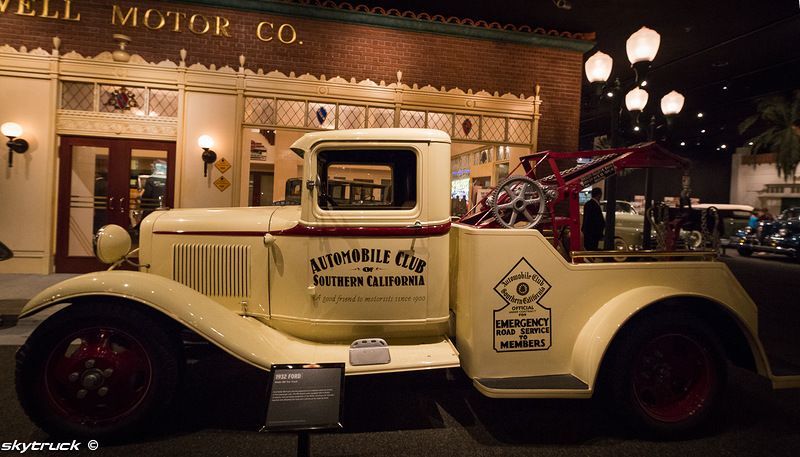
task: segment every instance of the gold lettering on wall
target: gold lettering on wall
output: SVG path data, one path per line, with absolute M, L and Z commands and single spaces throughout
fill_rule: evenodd
M 50 7 L 50 0 L 43 0 L 42 9 L 41 13 L 40 13 L 39 17 L 50 19 L 58 19 L 59 14 L 58 11 L 54 12 L 51 16 L 49 13 Z
M 220 16 L 216 16 L 216 26 L 215 35 L 218 36 L 222 35 L 226 37 L 230 37 L 228 30 L 227 30 L 230 24 L 228 19 Z
M 293 26 L 289 24 L 282 24 L 278 30 L 278 37 L 279 41 L 285 44 L 290 44 L 296 41 L 297 37 L 297 34 Z M 290 38 L 287 40 L 284 33 L 285 30 L 288 30 L 290 33 Z
M 274 24 L 269 22 L 260 22 L 257 27 L 257 38 L 262 41 L 267 42 L 271 41 L 273 38 L 272 34 L 274 29 Z M 267 26 L 269 30 L 267 35 L 265 38 L 265 31 L 263 30 L 264 26 Z
M 127 12 L 123 18 L 122 9 L 117 5 L 113 5 L 112 16 L 112 25 L 127 25 L 128 21 L 132 20 L 131 27 L 137 27 L 138 8 L 136 7 L 129 8 Z M 117 24 L 117 18 L 120 21 Z
M 30 0 L 18 0 L 18 7 L 16 15 L 33 16 L 37 13 L 32 9 L 30 4 Z
M 160 30 L 168 28 L 172 32 L 182 33 L 182 24 L 188 19 L 187 27 L 192 34 L 203 35 L 210 33 L 214 36 L 230 38 L 232 25 L 229 19 L 223 16 L 208 16 L 198 13 L 193 14 L 179 11 L 163 11 L 156 8 L 141 9 L 136 6 L 129 7 L 113 4 L 111 14 L 111 24 L 116 26 L 137 28 L 141 22 L 147 30 Z M 80 21 L 81 13 L 73 10 L 73 0 L 16 0 L 16 10 L 13 5 L 8 14 L 49 19 L 58 19 L 68 21 Z M 256 30 L 256 37 L 262 42 L 272 42 L 277 34 L 277 41 L 283 44 L 304 44 L 298 38 L 298 33 L 294 26 L 288 23 L 279 24 L 276 31 L 276 24 L 269 21 L 263 21 L 258 23 Z M 0 0 L 0 14 L 5 14 L 13 0 Z M 140 18 L 140 11 L 144 13 Z
M 189 26 L 189 30 L 193 33 L 200 35 L 207 33 L 210 27 L 210 23 L 208 21 L 203 15 L 199 14 L 195 14 L 190 17 Z M 204 27 L 201 31 L 196 30 L 195 22 L 198 17 L 202 19 Z
M 21 16 L 36 17 L 46 19 L 60 19 L 68 21 L 80 21 L 80 13 L 76 11 L 73 17 L 72 0 L 17 0 L 17 7 L 14 14 Z M 12 0 L 0 0 L 0 13 L 5 13 Z M 63 10 L 59 10 L 57 3 L 63 3 Z
M 174 32 L 180 32 L 180 22 L 182 17 L 185 18 L 187 13 L 172 11 L 167 11 L 166 15 L 168 19 L 171 15 L 175 15 L 175 19 L 173 23 L 173 26 L 171 30 Z
M 71 0 L 64 0 L 65 5 L 63 19 L 65 20 L 76 21 L 80 21 L 80 13 L 77 13 L 75 17 L 71 17 Z
M 153 9 L 148 9 L 144 15 L 144 24 L 148 29 L 155 30 L 159 30 L 165 26 L 166 20 L 164 16 L 160 11 Z M 155 26 L 151 24 L 151 16 L 157 16 L 157 22 Z

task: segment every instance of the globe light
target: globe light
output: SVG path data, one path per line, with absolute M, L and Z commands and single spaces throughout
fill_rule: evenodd
M 603 83 L 607 81 L 611 73 L 613 65 L 613 59 L 608 55 L 602 52 L 598 51 L 588 59 L 585 64 L 585 71 L 587 78 L 590 83 L 600 82 Z
M 629 61 L 632 65 L 638 62 L 652 62 L 658 51 L 660 43 L 660 34 L 653 30 L 646 27 L 643 27 L 631 35 L 626 42 L 626 50 Z
M 214 142 L 213 138 L 208 135 L 203 135 L 198 138 L 198 144 L 201 148 L 206 149 L 210 149 L 214 147 Z
M 638 111 L 642 111 L 646 105 L 649 97 L 648 93 L 644 90 L 637 87 L 628 92 L 625 97 L 625 103 L 628 110 L 633 112 Z
M 661 107 L 662 113 L 666 116 L 673 116 L 679 114 L 683 107 L 685 101 L 685 97 L 681 94 L 673 90 L 664 96 L 661 100 Z
M 12 138 L 20 137 L 23 133 L 23 129 L 19 124 L 12 122 L 8 122 L 1 125 L 0 128 L 0 132 L 7 137 Z

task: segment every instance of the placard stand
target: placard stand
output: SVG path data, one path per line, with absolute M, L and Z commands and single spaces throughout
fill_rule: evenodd
M 302 457 L 311 457 L 309 430 L 343 429 L 341 420 L 344 391 L 344 363 L 326 363 L 324 364 L 275 364 L 270 372 L 266 421 L 262 431 L 298 431 L 297 456 Z

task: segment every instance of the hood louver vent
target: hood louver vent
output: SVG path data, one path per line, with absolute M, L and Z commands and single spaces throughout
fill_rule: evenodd
M 173 279 L 199 292 L 209 296 L 226 297 L 249 297 L 251 280 L 250 263 L 250 246 L 215 244 L 182 243 L 173 245 Z

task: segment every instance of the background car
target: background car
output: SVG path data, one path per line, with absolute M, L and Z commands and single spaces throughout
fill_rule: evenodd
M 800 207 L 793 207 L 783 211 L 777 219 L 760 221 L 757 228 L 753 229 L 749 226 L 739 230 L 732 240 L 741 256 L 750 256 L 754 252 L 763 252 L 786 255 L 800 261 Z

